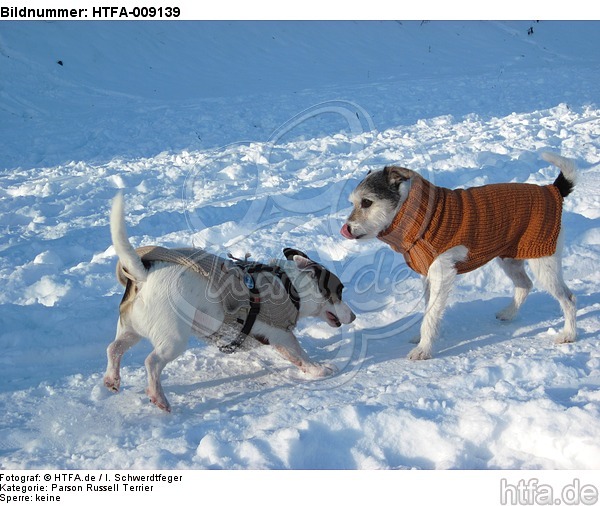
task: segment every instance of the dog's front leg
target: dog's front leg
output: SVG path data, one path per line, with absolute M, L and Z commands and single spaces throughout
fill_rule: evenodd
M 264 336 L 275 350 L 309 376 L 315 378 L 320 378 L 332 375 L 336 372 L 336 366 L 321 364 L 311 361 L 306 353 L 299 344 L 297 338 L 291 330 L 279 329 L 263 324 L 255 325 L 256 332 Z
M 428 277 L 424 276 L 422 278 L 424 294 L 423 296 L 425 308 L 427 308 L 429 303 L 430 297 L 430 289 Z M 422 336 L 418 334 L 409 340 L 410 343 L 415 344 L 419 344 Z
M 456 246 L 437 257 L 428 270 L 426 283 L 428 290 L 427 303 L 420 331 L 420 340 L 418 345 L 409 353 L 408 358 L 412 360 L 424 360 L 432 357 L 433 343 L 439 332 L 439 328 L 453 282 L 457 274 L 456 263 L 467 257 L 467 248 L 463 246 Z

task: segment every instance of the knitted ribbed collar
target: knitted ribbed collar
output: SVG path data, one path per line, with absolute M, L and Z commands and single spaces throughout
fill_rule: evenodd
M 393 247 L 397 251 L 404 254 L 408 252 L 423 235 L 427 229 L 435 211 L 439 196 L 437 187 L 415 173 L 411 178 L 411 187 L 407 198 L 400 208 L 390 225 L 378 235 L 379 239 Z

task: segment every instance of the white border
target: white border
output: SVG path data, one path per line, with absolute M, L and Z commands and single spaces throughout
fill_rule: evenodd
M 186 504 L 233 504 L 301 506 L 308 504 L 339 504 L 343 506 L 366 505 L 442 505 L 479 506 L 508 505 L 531 506 L 540 504 L 551 504 L 556 506 L 577 505 L 594 505 L 599 503 L 600 477 L 597 471 L 426 471 L 404 470 L 368 471 L 108 471 L 43 470 L 39 471 L 0 471 L 3 475 L 37 477 L 36 483 L 50 487 L 52 483 L 77 485 L 89 483 L 92 478 L 94 484 L 116 484 L 115 473 L 140 476 L 160 475 L 181 477 L 180 481 L 169 484 L 164 481 L 146 482 L 147 492 L 127 491 L 121 481 L 118 490 L 101 492 L 64 492 L 60 494 L 60 505 L 87 506 L 169 504 L 174 502 Z M 548 503 L 548 491 L 553 495 Z M 30 504 L 35 496 L 31 495 Z
M 182 13 L 176 20 L 395 20 L 600 20 L 600 9 L 596 3 L 582 0 L 573 0 L 569 2 L 553 2 L 546 0 L 505 0 L 498 2 L 475 2 L 464 0 L 450 2 L 441 0 L 420 0 L 416 2 L 393 2 L 389 0 L 371 0 L 360 2 L 352 2 L 348 0 L 304 0 L 293 2 L 278 0 L 222 0 L 215 2 L 206 2 L 195 0 L 41 0 L 11 0 L 2 2 L 3 6 L 35 8 L 87 8 L 91 13 L 92 7 L 124 7 L 128 8 L 148 6 L 179 7 Z

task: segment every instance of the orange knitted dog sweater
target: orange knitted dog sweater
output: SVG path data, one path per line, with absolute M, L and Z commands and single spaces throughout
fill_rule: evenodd
M 404 255 L 407 265 L 416 272 L 425 275 L 435 258 L 451 248 L 462 245 L 469 249 L 467 258 L 456 265 L 458 273 L 466 273 L 479 267 L 496 257 L 519 259 L 538 258 L 555 254 L 561 225 L 562 199 L 559 189 L 553 185 L 542 186 L 531 184 L 514 183 L 492 184 L 480 187 L 453 190 L 433 185 L 416 173 L 410 171 L 411 188 L 408 196 L 390 226 L 378 235 L 379 239 L 388 244 L 396 251 Z

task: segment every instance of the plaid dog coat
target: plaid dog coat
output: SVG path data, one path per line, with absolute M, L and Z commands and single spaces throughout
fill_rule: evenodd
M 181 267 L 180 274 L 184 274 L 188 269 L 206 278 L 209 283 L 204 295 L 209 302 L 221 305 L 224 311 L 224 320 L 219 330 L 210 336 L 222 351 L 229 353 L 238 349 L 252 329 L 254 323 L 257 319 L 271 326 L 283 329 L 291 329 L 296 325 L 299 314 L 300 303 L 297 291 L 283 270 L 274 265 L 270 266 L 252 262 L 234 261 L 217 256 L 201 249 L 187 248 L 170 249 L 157 246 L 146 246 L 135 249 L 145 266 L 157 261 L 172 263 Z M 183 297 L 173 294 L 172 308 L 182 319 L 187 320 L 197 330 L 207 330 L 203 318 L 213 319 L 210 315 L 198 311 L 192 315 L 186 312 L 190 306 Z M 126 287 L 123 301 L 130 301 L 135 295 L 134 280 L 119 260 L 116 269 L 118 281 Z M 262 336 L 253 336 L 265 345 Z

